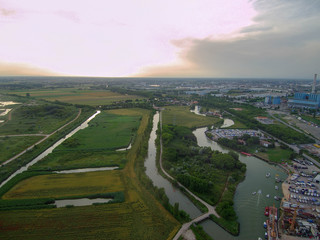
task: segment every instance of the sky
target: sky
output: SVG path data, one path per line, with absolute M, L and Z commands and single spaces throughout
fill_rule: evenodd
M 229 77 L 280 78 L 313 78 L 314 73 L 320 73 L 320 0 L 152 0 L 27 0 L 0 0 L 0 76 L 17 75 L 53 75 L 76 76 L 117 77 Z

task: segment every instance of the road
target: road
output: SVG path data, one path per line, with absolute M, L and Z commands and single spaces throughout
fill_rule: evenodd
M 212 214 L 220 218 L 220 217 L 216 211 L 214 206 L 212 206 L 194 194 L 190 191 L 183 185 L 179 182 L 177 182 L 178 186 L 182 188 L 186 191 L 197 200 L 207 207 L 208 211 L 208 212 L 198 217 L 187 223 L 183 224 L 179 231 L 178 232 L 173 239 L 173 240 L 177 240 L 180 236 L 186 232 L 193 223 L 197 223 L 207 218 Z M 162 160 L 163 145 L 162 144 L 162 137 L 160 137 L 160 167 L 162 171 L 166 176 L 172 180 L 177 181 L 168 173 L 167 173 L 163 167 Z M 162 113 L 160 110 L 160 122 L 161 134 L 162 132 Z
M 72 120 L 67 123 L 58 129 L 51 133 L 47 135 L 39 134 L 31 134 L 13 135 L 6 135 L 9 136 L 45 136 L 45 137 L 34 144 L 13 157 L 2 163 L 1 166 L 3 166 L 7 164 L 16 159 L 28 151 L 32 149 L 37 145 L 41 143 L 57 132 L 61 130 L 76 120 L 81 115 L 82 109 L 79 109 L 79 111 L 76 117 Z M 7 136 L 3 136 L 1 137 L 5 137 Z

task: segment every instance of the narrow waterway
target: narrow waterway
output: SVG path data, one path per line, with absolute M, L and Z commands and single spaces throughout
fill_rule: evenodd
M 88 127 L 88 123 L 97 115 L 102 111 L 98 111 L 90 117 L 84 122 L 79 126 L 72 131 L 63 138 L 59 140 L 46 150 L 26 165 L 22 167 L 14 173 L 7 179 L 0 184 L 0 188 L 4 185 L 10 180 L 17 175 L 27 170 L 28 168 L 36 163 L 45 157 L 49 154 L 58 146 L 64 141 L 68 138 L 70 137 L 80 130 L 85 128 Z
M 90 199 L 88 198 L 82 198 L 80 199 L 73 199 L 57 200 L 53 203 L 57 208 L 66 207 L 71 205 L 74 206 L 86 206 L 91 205 L 97 203 L 107 203 L 113 199 L 101 198 Z
M 179 203 L 179 208 L 185 211 L 189 214 L 192 219 L 201 215 L 201 212 L 194 205 L 180 190 L 176 188 L 166 179 L 161 176 L 158 171 L 156 164 L 156 147 L 155 143 L 156 137 L 156 131 L 158 127 L 159 119 L 159 114 L 158 112 L 154 115 L 153 122 L 153 127 L 148 144 L 148 155 L 145 161 L 146 173 L 151 180 L 152 180 L 154 185 L 160 188 L 164 188 L 165 192 L 169 199 L 170 204 L 174 205 L 175 202 Z
M 265 206 L 270 206 L 274 205 L 279 208 L 280 202 L 275 200 L 274 196 L 283 197 L 281 183 L 275 183 L 275 176 L 283 180 L 287 178 L 287 175 L 279 166 L 271 165 L 255 157 L 239 155 L 240 161 L 246 164 L 247 168 L 245 180 L 238 185 L 234 199 L 234 207 L 237 214 L 240 225 L 240 233 L 239 237 L 234 237 L 224 231 L 211 221 L 206 221 L 201 224 L 207 232 L 216 240 L 233 239 L 237 239 L 242 240 L 263 238 L 265 230 L 263 227 L 263 222 L 267 219 L 264 215 L 264 210 Z M 193 132 L 197 139 L 198 145 L 210 147 L 214 150 L 218 150 L 222 152 L 227 153 L 229 150 L 212 141 L 205 136 L 206 128 L 199 128 Z M 266 173 L 270 173 L 270 177 L 266 177 Z M 278 185 L 278 190 L 274 187 Z M 256 194 L 251 194 L 256 191 Z M 269 193 L 269 199 L 267 196 Z
M 211 220 L 207 220 L 201 223 L 205 231 L 216 240 L 226 240 L 233 239 L 242 240 L 263 238 L 265 231 L 263 227 L 263 222 L 267 219 L 264 215 L 264 206 L 276 204 L 274 206 L 279 207 L 279 201 L 274 200 L 274 196 L 278 196 L 282 197 L 281 185 L 275 182 L 275 177 L 286 179 L 287 175 L 281 168 L 267 163 L 254 157 L 241 156 L 238 158 L 247 165 L 246 179 L 238 185 L 234 200 L 234 205 L 240 224 L 240 235 L 237 237 L 232 236 Z M 156 132 L 159 121 L 159 113 L 154 115 L 153 124 L 153 128 L 150 136 L 148 150 L 148 155 L 145 162 L 146 173 L 156 186 L 164 188 L 171 204 L 178 202 L 181 209 L 185 211 L 193 218 L 202 214 L 180 190 L 175 188 L 170 182 L 158 174 L 158 170 L 156 166 L 156 145 L 155 147 Z M 230 151 L 222 147 L 215 142 L 208 139 L 205 135 L 206 128 L 199 128 L 193 132 L 196 137 L 199 146 L 206 146 L 225 153 Z M 271 175 L 268 179 L 265 174 L 269 172 Z M 279 190 L 274 189 L 277 184 Z M 265 196 L 269 194 L 269 199 Z M 251 194 L 256 191 L 256 194 Z

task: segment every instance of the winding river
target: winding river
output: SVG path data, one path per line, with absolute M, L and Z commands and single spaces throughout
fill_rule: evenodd
M 254 157 L 244 156 L 240 155 L 239 160 L 247 165 L 246 177 L 244 181 L 238 185 L 235 195 L 234 202 L 234 207 L 240 223 L 240 235 L 237 237 L 232 236 L 216 224 L 209 219 L 201 223 L 205 231 L 216 240 L 220 240 L 237 239 L 242 240 L 263 238 L 265 231 L 263 227 L 263 222 L 267 219 L 264 215 L 264 210 L 265 206 L 274 204 L 278 208 L 280 203 L 274 199 L 274 195 L 282 197 L 281 185 L 275 183 L 275 177 L 283 179 L 287 177 L 286 173 L 279 167 L 272 165 Z M 192 219 L 202 214 L 180 190 L 175 188 L 170 182 L 159 175 L 156 165 L 156 147 L 154 142 L 156 138 L 156 132 L 159 121 L 159 113 L 154 115 L 153 124 L 153 128 L 150 136 L 148 149 L 149 149 L 145 164 L 147 174 L 156 186 L 164 188 L 171 204 L 178 202 L 180 208 L 187 212 Z M 197 139 L 198 145 L 210 147 L 214 150 L 218 150 L 226 153 L 228 150 L 222 147 L 215 142 L 208 139 L 205 135 L 206 128 L 198 128 L 193 132 Z M 267 172 L 270 172 L 271 176 L 266 178 Z M 274 189 L 276 184 L 280 190 Z M 251 192 L 256 192 L 255 196 Z M 265 196 L 269 194 L 269 199 Z
M 49 154 L 58 146 L 64 141 L 68 138 L 70 137 L 80 130 L 85 128 L 88 127 L 88 123 L 102 111 L 98 111 L 90 117 L 84 122 L 79 126 L 73 130 L 63 138 L 59 140 L 46 150 L 27 164 L 15 172 L 7 179 L 0 184 L 0 188 L 4 185 L 10 180 L 17 175 L 25 171 L 27 171 L 28 168 L 36 163 L 45 157 Z

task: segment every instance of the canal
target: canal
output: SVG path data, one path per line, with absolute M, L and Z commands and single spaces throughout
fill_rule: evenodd
M 240 225 L 240 235 L 237 237 L 232 236 L 216 224 L 209 219 L 201 223 L 205 231 L 216 240 L 220 240 L 237 239 L 241 240 L 250 239 L 258 239 L 258 237 L 264 237 L 264 233 L 263 222 L 267 219 L 264 215 L 264 210 L 265 206 L 274 204 L 277 208 L 280 202 L 274 200 L 274 196 L 278 196 L 282 197 L 281 185 L 275 183 L 275 177 L 286 179 L 287 175 L 281 168 L 267 163 L 254 157 L 240 155 L 239 160 L 247 165 L 246 177 L 244 181 L 238 185 L 235 195 L 234 202 L 234 207 L 237 214 Z M 148 150 L 148 155 L 145 162 L 146 173 L 157 187 L 163 187 L 168 197 L 171 204 L 178 202 L 180 209 L 185 211 L 193 218 L 202 214 L 183 193 L 172 185 L 168 180 L 159 175 L 156 165 L 156 145 L 155 147 L 156 132 L 159 121 L 159 113 L 154 115 L 153 124 L 153 128 L 150 136 Z M 198 128 L 193 132 L 197 139 L 198 145 L 210 147 L 214 150 L 218 150 L 225 153 L 229 151 L 219 145 L 215 142 L 208 139 L 205 135 L 206 128 Z M 271 176 L 268 179 L 265 174 L 269 172 Z M 278 190 L 274 189 L 277 184 Z M 269 194 L 269 198 L 265 195 Z M 256 191 L 256 194 L 251 194 Z

